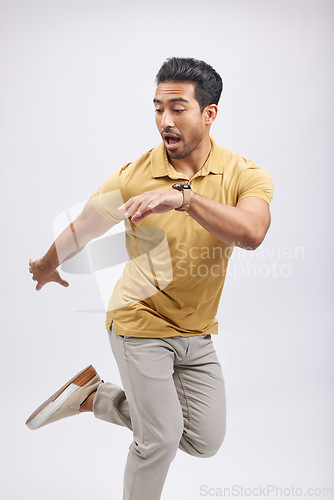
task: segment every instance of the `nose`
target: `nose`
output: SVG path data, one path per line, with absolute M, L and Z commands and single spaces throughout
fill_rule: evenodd
M 170 112 L 167 110 L 165 110 L 162 116 L 161 125 L 161 126 L 163 129 L 168 128 L 173 128 L 175 125 L 172 117 Z

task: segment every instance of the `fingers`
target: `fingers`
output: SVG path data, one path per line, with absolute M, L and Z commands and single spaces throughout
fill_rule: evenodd
M 132 214 L 134 214 L 142 204 L 143 203 L 142 196 L 139 197 L 131 198 L 130 198 L 127 203 L 123 205 L 126 210 L 124 216 L 128 218 L 132 216 Z
M 153 197 L 157 195 L 155 191 L 150 192 L 146 192 L 140 195 L 129 198 L 129 200 L 117 209 L 121 211 L 126 211 L 124 215 L 128 218 L 132 216 L 137 211 L 139 216 L 144 212 L 146 208 L 152 200 Z M 136 215 L 137 217 L 137 212 Z
M 152 203 L 155 206 L 159 204 L 158 200 L 153 201 L 152 196 L 154 192 L 147 192 L 149 193 L 144 193 L 135 197 L 130 198 L 128 201 L 118 208 L 118 210 L 126 210 L 124 215 L 128 218 L 132 217 L 132 220 L 138 221 L 151 214 L 152 213 L 151 208 Z
M 149 215 L 153 213 L 152 210 L 149 209 L 142 213 L 138 211 L 137 212 L 131 219 L 134 222 L 138 222 L 140 221 Z
M 155 200 L 155 201 L 150 202 L 148 206 L 147 205 L 147 209 L 151 211 L 153 213 L 155 208 L 159 206 L 160 205 L 160 201 L 159 200 Z
M 136 212 L 132 217 L 132 222 L 136 222 L 140 221 L 149 215 L 153 214 L 154 212 L 154 208 L 160 205 L 160 201 L 158 200 L 146 200 L 140 204 Z
M 38 282 L 38 278 L 34 275 L 34 272 L 32 267 L 34 263 L 35 262 L 31 259 L 29 259 L 29 273 L 33 274 L 32 275 L 32 277 L 31 277 L 33 281 L 37 281 Z M 36 288 L 36 290 L 38 290 L 44 285 L 39 285 L 41 284 L 37 283 Z
M 148 200 L 143 200 L 138 206 L 136 212 L 132 217 L 133 220 L 137 220 L 143 216 L 150 215 L 148 214 L 152 213 L 149 207 L 150 205 L 150 201 Z
M 65 287 L 68 287 L 69 285 L 69 283 L 65 280 L 61 278 L 60 274 L 56 270 L 54 277 L 53 275 L 52 281 L 56 282 L 61 285 Z
M 60 279 L 62 280 L 58 282 L 59 284 L 65 287 L 68 287 L 69 285 L 70 284 L 66 281 L 62 279 Z
M 45 284 L 53 281 L 58 283 L 62 286 L 67 287 L 70 285 L 66 280 L 62 279 L 58 272 L 59 271 L 55 271 L 51 274 L 39 265 L 38 261 L 34 261 L 31 259 L 29 259 L 29 271 L 32 275 L 32 280 L 37 282 L 36 287 L 35 287 L 37 291 L 41 290 Z
M 61 279 L 54 280 L 52 281 L 56 282 L 65 287 L 69 287 L 69 283 L 67 281 L 60 278 Z M 42 283 L 38 282 L 35 288 L 37 291 L 41 290 L 46 283 Z M 35 278 L 34 281 L 37 281 Z

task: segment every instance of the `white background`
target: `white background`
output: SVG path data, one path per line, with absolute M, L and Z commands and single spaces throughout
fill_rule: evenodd
M 202 485 L 215 489 L 273 485 L 286 490 L 285 497 L 293 496 L 291 488 L 331 487 L 333 464 L 333 218 L 332 189 L 334 177 L 330 146 L 333 133 L 333 2 L 329 0 L 241 0 L 171 1 L 1 0 L 1 119 L 2 289 L 1 364 L 1 495 L 5 500 L 120 499 L 124 466 L 131 433 L 83 414 L 31 433 L 23 424 L 31 412 L 67 379 L 92 362 L 105 380 L 120 381 L 108 342 L 100 294 L 93 276 L 63 275 L 71 282 L 68 290 L 53 283 L 37 293 L 28 270 L 28 259 L 41 257 L 52 243 L 54 218 L 65 209 L 90 196 L 112 171 L 160 143 L 153 112 L 154 77 L 163 61 L 169 56 L 189 56 L 207 61 L 222 75 L 224 86 L 219 115 L 211 133 L 219 144 L 255 161 L 272 175 L 275 185 L 271 227 L 263 246 L 254 253 L 235 252 L 218 314 L 219 334 L 214 340 L 223 368 L 227 386 L 228 426 L 225 444 L 214 458 L 200 460 L 179 452 L 170 469 L 162 499 L 198 500 Z

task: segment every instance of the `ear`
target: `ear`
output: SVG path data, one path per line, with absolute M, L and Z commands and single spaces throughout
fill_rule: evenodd
M 210 125 L 213 123 L 217 116 L 218 112 L 218 106 L 214 104 L 211 104 L 204 109 L 203 114 L 204 120 L 206 125 Z

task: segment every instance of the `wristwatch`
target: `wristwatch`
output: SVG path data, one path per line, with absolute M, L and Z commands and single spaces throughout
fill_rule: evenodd
M 191 182 L 187 183 L 189 184 L 179 184 L 177 183 L 172 185 L 172 188 L 176 189 L 182 192 L 183 194 L 183 202 L 181 206 L 177 208 L 175 208 L 175 210 L 180 211 L 187 211 L 189 208 L 191 196 Z

